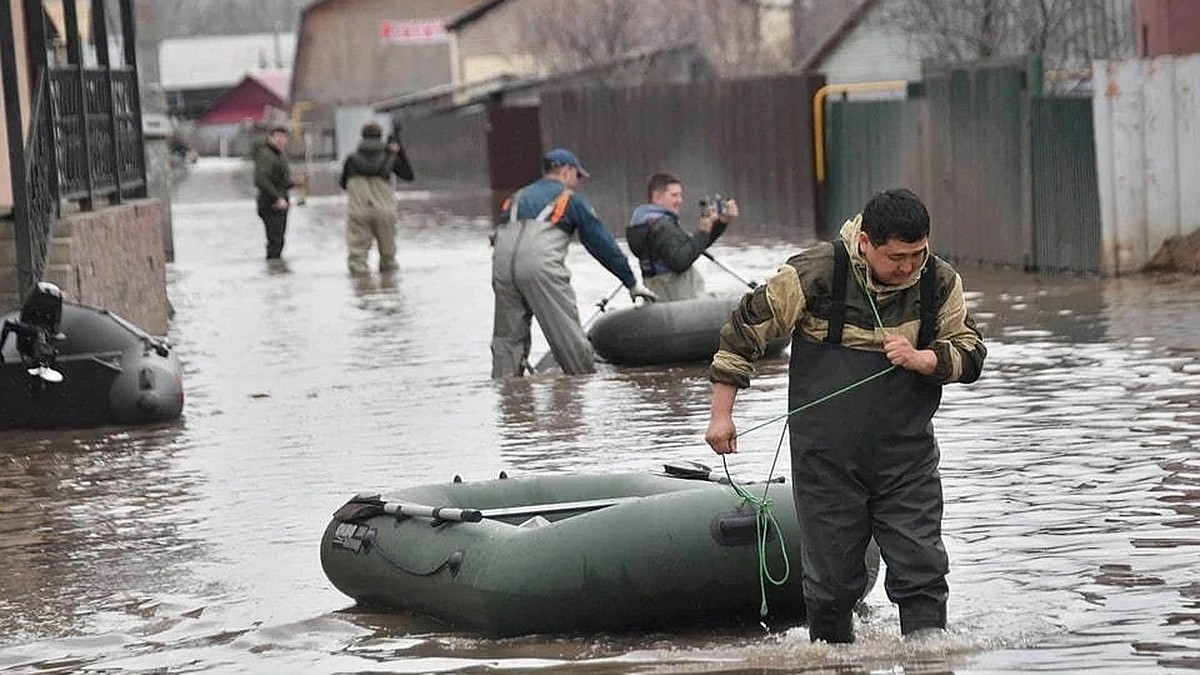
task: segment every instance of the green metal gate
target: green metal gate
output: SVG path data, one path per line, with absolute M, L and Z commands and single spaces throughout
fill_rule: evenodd
M 1040 271 L 1099 275 L 1102 271 L 1101 246 L 1101 226 L 1091 99 L 1033 98 L 1032 103 L 1031 148 L 1034 237 L 1034 267 Z

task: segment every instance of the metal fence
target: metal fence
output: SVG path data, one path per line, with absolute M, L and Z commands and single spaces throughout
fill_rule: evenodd
M 144 153 L 136 95 L 136 74 L 132 69 L 110 70 L 82 69 L 70 66 L 50 69 L 50 95 L 56 143 L 56 162 L 59 169 L 62 200 L 89 202 L 97 197 L 118 195 L 128 197 L 145 195 Z
M 1101 249 L 1102 233 L 1091 98 L 1034 98 L 1031 102 L 1031 163 L 1032 167 L 1033 267 L 1041 271 L 1071 274 L 1099 275 L 1103 273 Z
M 877 190 L 890 187 L 906 187 L 927 199 L 929 195 L 925 107 L 915 100 L 857 101 L 853 105 L 839 104 L 831 106 L 827 129 L 828 141 L 826 154 L 828 211 L 825 224 L 825 234 L 831 237 L 835 235 L 843 222 L 858 212 L 868 197 Z
M 1070 274 L 1094 274 L 1100 272 L 1100 221 L 1090 100 L 1039 96 L 1037 75 L 1025 61 L 945 68 L 926 73 L 923 96 L 900 101 L 838 101 L 830 103 L 828 133 L 828 226 L 832 228 L 857 211 L 876 189 L 901 186 L 910 187 L 925 199 L 934 222 L 933 247 L 941 256 L 961 262 Z
M 58 182 L 54 174 L 52 163 L 38 160 L 54 154 L 53 137 L 49 115 L 45 114 L 48 107 L 48 83 L 44 73 L 40 73 L 35 84 L 32 111 L 25 150 L 25 164 L 23 168 L 24 192 L 24 204 L 18 204 L 14 210 L 16 253 L 20 292 L 22 296 L 41 278 L 47 261 L 50 224 L 58 215 Z
M 60 216 L 62 202 L 77 202 L 81 210 L 91 210 L 97 197 L 107 197 L 110 203 L 146 196 L 145 158 L 135 71 L 131 69 L 82 69 L 73 66 L 39 69 L 24 153 L 24 205 L 13 212 L 19 288 L 22 295 L 41 279 L 47 263 L 51 222 Z
M 694 200 L 706 193 L 717 192 L 737 198 L 741 212 L 738 228 L 784 229 L 798 241 L 813 240 L 817 232 L 811 134 L 812 124 L 811 99 L 822 80 L 811 75 L 787 75 L 675 85 L 653 85 L 616 89 L 565 90 L 543 94 L 541 113 L 543 142 L 547 147 L 562 146 L 573 148 L 593 175 L 584 189 L 606 223 L 622 232 L 633 206 L 645 202 L 646 181 L 651 173 L 662 170 L 680 177 L 687 191 L 684 214 L 697 214 Z

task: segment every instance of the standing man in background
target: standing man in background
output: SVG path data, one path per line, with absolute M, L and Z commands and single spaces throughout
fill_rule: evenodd
M 577 157 L 565 148 L 548 151 L 542 159 L 543 177 L 520 190 L 503 203 L 500 221 L 493 235 L 492 282 L 495 298 L 492 356 L 492 379 L 521 376 L 529 366 L 531 318 L 536 317 L 557 362 L 566 374 L 594 373 L 594 353 L 581 325 L 575 297 L 565 259 L 571 235 L 577 233 L 586 250 L 628 289 L 632 300 L 655 301 L 655 295 L 639 283 L 611 233 L 584 198 L 573 191 L 588 174 Z
M 675 301 L 696 298 L 704 291 L 703 277 L 692 267 L 694 263 L 721 234 L 729 223 L 738 217 L 738 207 L 735 200 L 730 199 L 706 206 L 694 232 L 689 233 L 679 224 L 679 210 L 683 201 L 683 186 L 679 179 L 667 173 L 655 173 L 649 179 L 647 189 L 649 203 L 636 207 L 626 230 L 626 238 L 630 249 L 638 259 L 645 284 L 662 301 Z
M 397 202 L 391 178 L 393 174 L 402 179 L 411 181 L 414 175 L 397 137 L 391 137 L 385 146 L 382 136 L 382 128 L 377 122 L 369 121 L 361 129 L 361 141 L 354 153 L 345 160 L 340 180 L 341 187 L 348 192 L 346 235 L 348 268 L 351 274 L 360 275 L 369 273 L 367 257 L 373 241 L 377 244 L 379 256 L 378 270 L 382 273 L 396 270 L 395 228 L 397 217 Z
M 254 182 L 257 189 L 257 213 L 264 225 L 266 238 L 266 260 L 279 260 L 284 247 L 289 205 L 288 191 L 297 184 L 292 179 L 286 151 L 290 138 L 288 126 L 274 123 L 270 128 L 266 139 L 256 145 L 254 156 Z

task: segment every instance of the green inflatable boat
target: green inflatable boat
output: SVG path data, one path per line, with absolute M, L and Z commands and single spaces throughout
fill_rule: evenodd
M 320 556 L 324 572 L 335 587 L 362 605 L 419 613 L 496 637 L 533 633 L 576 633 L 639 628 L 679 628 L 694 624 L 758 623 L 765 586 L 768 621 L 803 621 L 798 524 L 789 485 L 758 483 L 741 487 L 772 502 L 761 547 L 756 510 L 728 485 L 709 480 L 703 466 L 667 474 L 545 475 L 420 486 L 385 495 L 358 495 L 338 510 L 321 539 Z M 865 559 L 868 592 L 878 576 L 879 553 L 872 541 Z M 760 583 L 760 547 L 769 574 L 784 584 Z

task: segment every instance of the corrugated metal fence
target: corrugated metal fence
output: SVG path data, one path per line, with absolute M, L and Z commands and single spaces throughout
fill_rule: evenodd
M 798 244 L 829 235 L 878 188 L 908 185 L 927 200 L 934 222 L 933 247 L 943 256 L 957 261 L 1065 273 L 1100 273 L 1100 224 L 1090 101 L 1037 96 L 1041 79 L 1036 60 L 929 70 L 922 95 L 902 101 L 828 101 L 826 219 L 818 228 L 812 140 L 812 101 L 821 79 L 795 75 L 717 82 L 544 92 L 532 124 L 540 127 L 540 148 L 516 125 L 507 133 L 485 109 L 407 121 L 405 139 L 411 155 L 418 159 L 419 186 L 434 189 L 510 189 L 516 177 L 497 174 L 528 162 L 490 162 L 488 153 L 536 153 L 556 145 L 574 149 L 594 176 L 581 189 L 614 232 L 621 235 L 632 208 L 645 200 L 645 182 L 653 171 L 677 174 L 687 189 L 684 219 L 696 217 L 696 199 L 711 191 L 738 198 L 743 216 L 737 228 L 786 230 Z
M 940 70 L 926 73 L 924 96 L 901 101 L 832 101 L 828 129 L 828 226 L 835 227 L 858 210 L 876 189 L 909 186 L 926 200 L 934 223 L 933 242 L 936 252 L 955 261 L 1064 273 L 1092 274 L 1100 271 L 1100 225 L 1089 100 L 1031 96 L 1029 83 L 1038 88 L 1039 74 L 1012 62 Z
M 1031 126 L 1034 266 L 1041 271 L 1094 274 L 1102 274 L 1101 221 L 1091 99 L 1033 98 Z
M 607 224 L 624 226 L 633 207 L 644 202 L 647 177 L 658 170 L 673 173 L 684 182 L 688 201 L 684 206 L 685 220 L 698 214 L 695 200 L 709 192 L 737 198 L 742 215 L 738 228 L 761 226 L 795 231 L 797 240 L 810 240 L 815 232 L 811 132 L 811 97 L 821 80 L 801 75 L 618 89 L 595 89 L 554 92 L 542 95 L 543 142 L 546 147 L 563 146 L 574 149 L 593 175 L 584 189 Z

